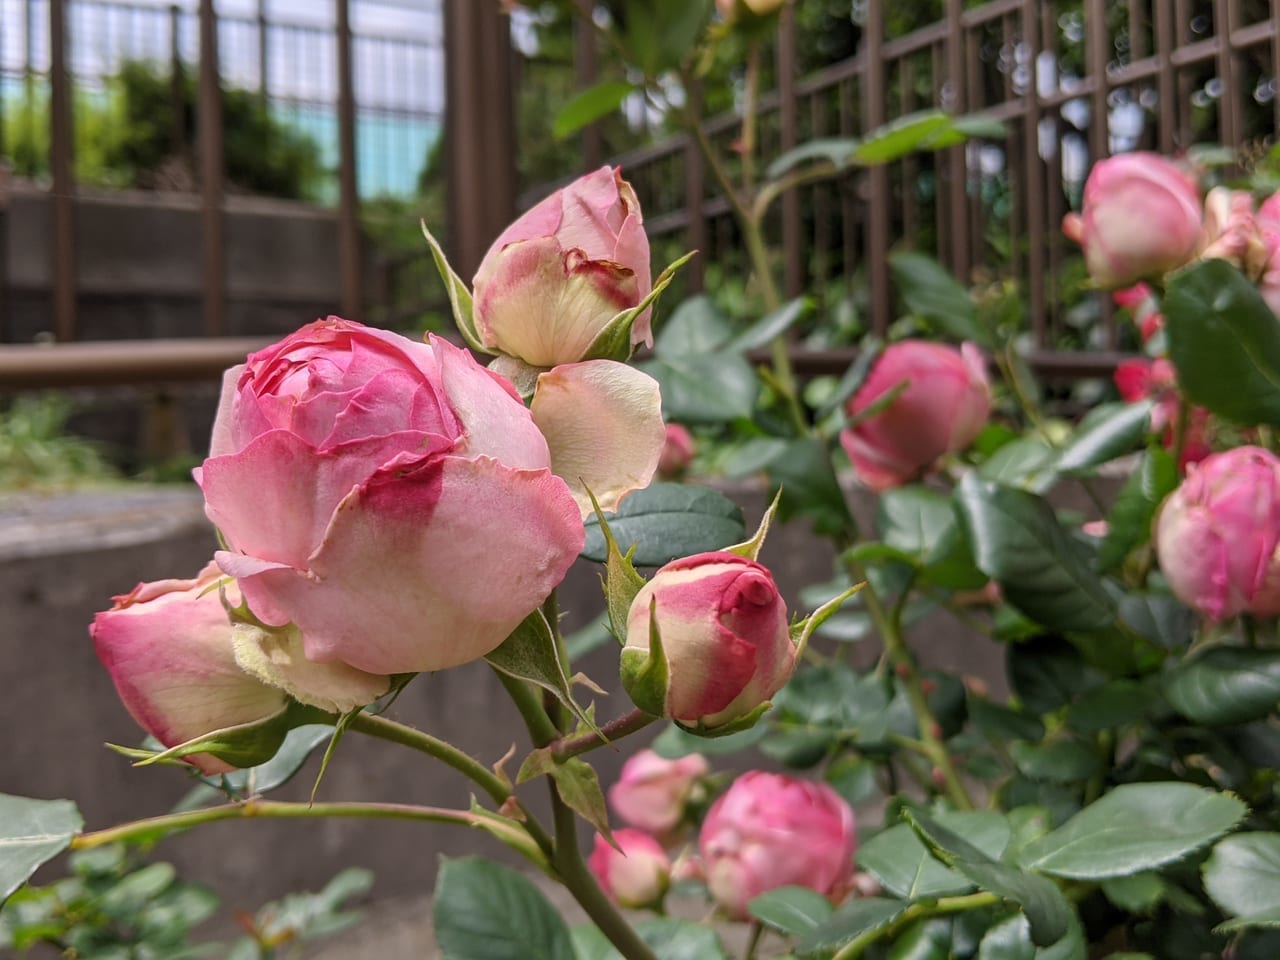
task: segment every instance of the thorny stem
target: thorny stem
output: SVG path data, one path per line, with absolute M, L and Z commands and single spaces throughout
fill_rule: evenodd
M 763 937 L 764 931 L 764 925 L 758 921 L 754 921 L 751 926 L 750 936 L 743 954 L 742 960 L 754 960 L 759 945 Z
M 559 762 L 613 743 L 617 740 L 643 729 L 660 718 L 641 710 L 636 709 L 602 725 L 598 733 L 593 731 L 582 735 L 561 737 L 549 746 L 552 756 Z

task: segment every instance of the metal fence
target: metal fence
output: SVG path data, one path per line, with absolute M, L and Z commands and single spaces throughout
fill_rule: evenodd
M 1091 163 L 1111 153 L 1143 148 L 1178 153 L 1199 142 L 1215 142 L 1246 150 L 1273 137 L 1280 114 L 1280 3 L 1275 0 L 1074 0 L 992 0 L 978 3 L 938 0 L 939 19 L 897 37 L 886 33 L 886 4 L 874 1 L 853 5 L 863 18 L 858 55 L 803 78 L 794 76 L 795 25 L 786 14 L 776 41 L 779 88 L 761 99 L 761 145 L 767 157 L 811 138 L 855 135 L 925 108 L 979 114 L 1005 122 L 1006 136 L 869 168 L 789 192 L 767 229 L 781 253 L 786 289 L 792 294 L 856 290 L 866 301 L 870 329 L 883 334 L 895 314 L 887 257 L 897 245 L 933 252 L 955 275 L 971 282 L 996 277 L 1015 280 L 1024 298 L 1035 366 L 1066 377 L 1099 372 L 1113 365 L 1125 338 L 1103 297 L 1067 309 L 1081 277 L 1077 253 L 1060 231 L 1061 218 L 1078 198 Z M 739 242 L 732 215 L 688 137 L 680 136 L 614 158 L 638 191 L 652 238 L 704 251 L 691 268 L 695 288 L 703 282 L 698 261 L 735 263 Z M 740 120 L 728 114 L 705 121 L 704 128 L 724 155 L 731 155 Z

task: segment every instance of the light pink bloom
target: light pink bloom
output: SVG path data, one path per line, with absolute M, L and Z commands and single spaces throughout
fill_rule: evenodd
M 629 611 L 624 658 L 624 683 L 628 656 L 643 659 L 650 649 L 650 619 L 656 619 L 669 672 L 663 704 L 651 704 L 666 717 L 691 725 L 720 726 L 751 713 L 785 685 L 795 667 L 796 649 L 790 636 L 786 606 L 767 567 L 729 552 L 710 552 L 675 560 L 661 568 L 637 594 Z
M 1113 298 L 1116 304 L 1129 310 L 1132 320 L 1138 327 L 1144 344 L 1148 343 L 1152 337 L 1164 327 L 1164 319 L 1159 310 L 1159 304 L 1151 287 L 1144 282 L 1134 286 L 1115 291 Z
M 667 423 L 665 440 L 658 466 L 658 473 L 665 477 L 678 477 L 685 472 L 695 453 L 695 444 L 691 433 L 684 425 L 673 423 Z
M 1208 456 L 1188 469 L 1186 480 L 1162 503 L 1155 526 L 1155 542 L 1161 569 L 1175 595 L 1189 606 L 1217 622 L 1244 612 L 1265 615 L 1280 613 L 1280 571 L 1276 555 L 1280 540 L 1280 458 L 1257 446 L 1242 446 Z
M 1202 244 L 1202 222 L 1199 192 L 1193 179 L 1177 165 L 1155 153 L 1139 152 L 1123 154 L 1099 161 L 1093 166 L 1085 185 L 1082 214 L 1069 214 L 1062 225 L 1066 235 L 1082 245 L 1089 274 L 1097 285 L 1109 289 L 1160 276 L 1190 261 Z
M 98 656 L 110 674 L 124 706 L 139 725 L 168 748 L 220 729 L 266 719 L 285 708 L 286 694 L 246 674 L 237 666 L 232 647 L 232 627 L 216 585 L 222 573 L 210 562 L 195 579 L 141 583 L 128 594 L 115 597 L 112 609 L 97 613 L 89 630 Z M 207 774 L 224 773 L 236 768 L 206 753 L 184 758 Z M 240 602 L 233 581 L 225 586 L 230 604 Z
M 621 906 L 628 908 L 646 908 L 660 905 L 670 883 L 672 864 L 664 849 L 654 838 L 639 830 L 625 828 L 612 832 L 619 851 L 597 833 L 592 853 L 586 862 L 607 895 Z
M 584 533 L 579 511 L 564 481 L 552 474 L 548 444 L 508 381 L 478 366 L 469 354 L 434 336 L 427 344 L 333 317 L 309 325 L 227 372 L 209 456 L 197 474 L 209 516 L 229 546 L 216 557 L 222 569 L 236 578 L 253 613 L 269 626 L 295 625 L 308 661 L 338 661 L 377 675 L 442 669 L 480 658 L 496 647 L 557 586 L 583 545 Z
M 618 170 L 606 166 L 577 180 L 541 201 L 507 228 L 489 248 L 474 278 L 474 317 L 484 344 L 538 368 L 583 360 L 591 343 L 616 314 L 638 305 L 651 289 L 649 246 L 637 198 Z M 632 327 L 631 342 L 652 344 L 649 310 Z
M 684 818 L 687 804 L 696 782 L 708 774 L 710 766 L 701 754 L 692 754 L 673 760 L 667 760 L 650 749 L 644 749 L 631 756 L 623 766 L 619 780 L 608 791 L 609 803 L 615 813 L 629 825 L 657 837 L 668 835 L 678 827 Z
M 861 482 L 878 492 L 910 482 L 944 455 L 965 449 L 984 427 L 990 410 L 991 394 L 984 360 L 978 348 L 967 343 L 960 348 L 919 340 L 906 340 L 888 346 L 877 360 L 868 377 L 849 402 L 849 416 L 856 417 L 903 383 L 906 387 L 883 409 L 842 432 L 840 439 Z
M 1267 198 L 1259 207 L 1257 217 L 1265 253 L 1259 272 L 1258 282 L 1260 293 L 1274 313 L 1280 314 L 1280 193 L 1276 193 Z
M 826 784 L 753 770 L 740 776 L 710 809 L 702 827 L 699 844 L 709 892 L 729 916 L 745 920 L 749 901 L 770 890 L 790 884 L 808 887 L 838 903 L 852 886 L 856 840 L 854 813 L 848 804 Z
M 1215 187 L 1206 195 L 1204 207 L 1204 248 L 1201 253 L 1202 258 L 1225 259 L 1253 278 L 1260 272 L 1266 257 L 1266 252 L 1258 221 L 1255 217 L 1252 196 L 1248 191 L 1234 190 L 1224 187 Z

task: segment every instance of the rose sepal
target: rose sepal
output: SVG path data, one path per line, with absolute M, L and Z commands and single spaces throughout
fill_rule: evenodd
M 581 360 L 606 359 L 625 362 L 633 355 L 632 329 L 636 321 L 655 304 L 659 296 L 670 284 L 679 268 L 689 261 L 698 251 L 694 250 L 687 253 L 666 267 L 658 277 L 649 293 L 635 306 L 619 312 L 603 327 L 590 344 Z
M 437 269 L 446 289 L 455 323 L 468 347 L 477 352 L 490 355 L 496 352 L 492 349 L 485 346 L 480 336 L 473 317 L 473 298 L 470 290 L 452 268 L 442 248 L 427 227 L 425 221 L 420 221 L 421 229 L 430 249 Z
M 779 506 L 783 487 L 780 485 L 770 505 L 765 512 L 756 531 L 750 539 L 734 545 L 723 548 L 723 552 L 732 553 L 753 561 L 758 561 L 758 557 Z
M 756 708 L 744 715 L 722 724 L 707 725 L 701 721 L 696 724 L 688 724 L 675 720 L 676 725 L 686 732 L 704 738 L 715 738 L 745 731 L 751 728 L 773 707 L 772 700 L 767 700 L 759 704 Z
M 635 544 L 624 555 L 620 549 L 597 499 L 588 488 L 586 493 L 590 500 L 606 543 L 606 572 L 602 580 L 604 588 L 611 631 L 620 644 L 625 642 L 628 615 L 633 601 L 646 582 L 630 560 L 635 550 Z
M 663 648 L 656 616 L 656 598 L 651 598 L 650 613 L 649 646 L 647 651 L 637 647 L 624 647 L 620 657 L 620 675 L 622 683 L 633 703 L 640 709 L 657 716 L 668 716 L 667 695 L 669 684 L 669 671 L 667 659 Z
M 813 633 L 849 599 L 866 587 L 866 581 L 861 581 L 820 606 L 808 616 L 791 625 L 790 629 L 793 642 L 796 646 L 796 654 L 797 660 L 802 656 Z

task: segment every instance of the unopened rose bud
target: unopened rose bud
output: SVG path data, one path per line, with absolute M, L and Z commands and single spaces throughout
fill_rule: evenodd
M 597 834 L 593 850 L 588 860 L 589 867 L 606 893 L 621 906 L 629 908 L 659 907 L 670 884 L 672 866 L 667 854 L 655 839 L 639 830 L 621 829 L 613 832 L 613 838 L 619 849 L 615 849 L 601 836 Z
M 796 646 L 791 639 L 786 608 L 768 568 L 731 552 L 710 552 L 675 560 L 660 569 L 635 597 L 628 616 L 626 642 L 622 657 L 622 682 L 635 702 L 643 709 L 693 727 L 711 730 L 744 719 L 761 707 L 788 681 L 795 666 Z M 666 666 L 665 685 L 657 685 L 651 664 L 651 630 L 655 622 Z
M 854 813 L 848 804 L 826 784 L 758 771 L 742 774 L 712 806 L 703 824 L 699 842 L 709 893 L 730 917 L 746 919 L 749 901 L 770 890 L 790 884 L 808 887 L 838 903 L 851 889 L 856 838 Z
M 619 780 L 609 790 L 608 797 L 611 808 L 626 824 L 662 839 L 676 829 L 684 818 L 687 805 L 696 782 L 708 774 L 710 766 L 701 754 L 691 754 L 675 760 L 668 760 L 646 748 L 628 759 L 622 769 Z
M 1189 469 L 1186 479 L 1161 505 L 1155 527 L 1155 543 L 1161 569 L 1175 596 L 1215 622 L 1246 612 L 1267 616 L 1280 613 L 1280 568 L 1276 555 L 1280 540 L 1280 459 L 1261 447 L 1244 446 L 1213 454 Z
M 1252 196 L 1248 191 L 1234 190 L 1224 187 L 1214 187 L 1206 196 L 1204 208 L 1204 248 L 1201 253 L 1202 258 L 1225 259 L 1252 278 L 1260 276 L 1265 266 L 1268 254 L 1262 231 L 1254 213 Z
M 1064 233 L 1081 244 L 1090 276 L 1098 286 L 1108 289 L 1125 286 L 1144 279 L 1156 278 L 1192 260 L 1202 242 L 1202 220 L 1199 194 L 1195 181 L 1178 166 L 1156 153 L 1141 152 L 1124 154 L 1099 161 L 1091 171 L 1085 185 L 1082 214 L 1068 216 L 1063 225 Z
M 117 597 L 111 610 L 97 613 L 89 629 L 97 654 L 110 674 L 122 702 L 135 721 L 167 748 L 224 728 L 263 720 L 281 711 L 288 700 L 283 692 L 243 672 L 237 665 L 232 648 L 232 626 L 216 585 L 222 574 L 212 562 L 193 580 L 169 580 L 139 584 L 131 593 Z M 236 768 L 206 753 L 183 758 L 207 774 L 222 773 Z M 224 586 L 231 603 L 241 601 L 233 581 Z
M 681 476 L 687 468 L 695 453 L 695 445 L 692 435 L 687 428 L 680 424 L 669 423 L 665 425 L 666 436 L 658 466 L 658 472 L 662 477 L 673 478 Z
M 909 483 L 941 457 L 965 449 L 981 431 L 990 412 L 991 394 L 983 357 L 974 345 L 966 344 L 960 348 L 919 340 L 906 340 L 888 346 L 874 364 L 872 371 L 849 403 L 848 413 L 855 418 L 886 398 L 891 391 L 900 390 L 882 409 L 841 432 L 840 440 L 861 482 L 878 492 Z
M 508 227 L 489 248 L 474 279 L 474 316 L 483 344 L 537 368 L 584 360 L 593 341 L 618 313 L 637 306 L 651 290 L 650 253 L 636 194 L 617 170 L 605 166 L 547 197 Z M 631 343 L 652 343 L 648 310 L 631 327 Z

